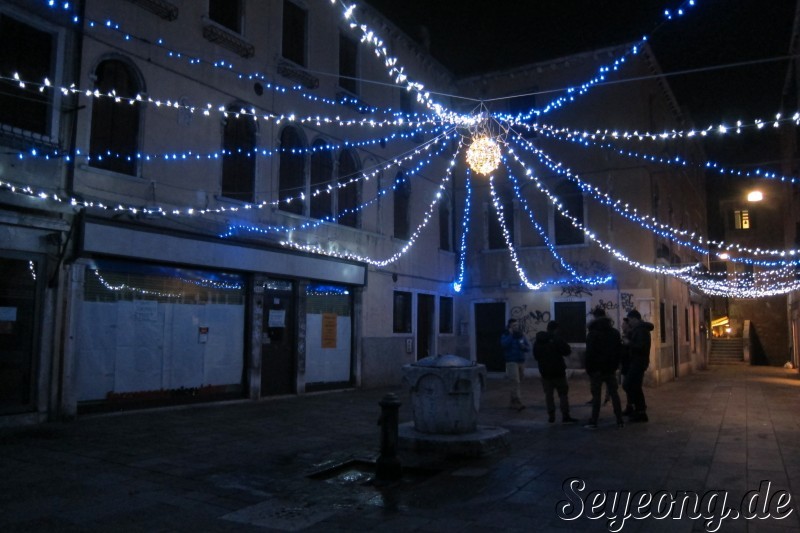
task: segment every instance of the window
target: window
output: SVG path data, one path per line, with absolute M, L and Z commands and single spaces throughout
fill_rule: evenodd
M 685 341 L 688 342 L 690 341 L 690 329 L 689 316 L 689 312 L 688 308 L 685 308 L 684 312 L 685 326 Z
M 340 33 L 339 44 L 339 86 L 353 94 L 358 94 L 357 72 L 358 58 L 358 43 L 354 40 Z
M 439 246 L 441 250 L 452 251 L 453 249 L 452 245 L 451 216 L 449 201 L 448 196 L 444 196 L 440 199 L 438 207 L 439 229 Z
M 578 186 L 571 182 L 564 182 L 556 188 L 556 195 L 559 199 L 565 211 L 579 223 L 584 225 L 584 213 L 583 196 Z M 584 244 L 584 235 L 583 231 L 575 226 L 569 218 L 562 216 L 557 209 L 554 214 L 554 239 L 556 245 L 569 245 Z
M 361 178 L 360 173 L 360 169 L 355 156 L 351 150 L 345 150 L 340 153 L 339 162 L 339 168 L 337 198 L 337 211 L 339 224 L 352 227 L 358 227 L 358 213 L 357 209 L 360 195 Z
M 218 24 L 234 32 L 242 34 L 242 0 L 209 0 L 209 18 Z
M 507 245 L 505 237 L 502 229 L 504 224 L 507 231 L 510 242 L 514 244 L 514 209 L 513 198 L 511 190 L 507 188 L 502 190 L 498 190 L 498 200 L 502 208 L 502 226 L 499 213 L 492 204 L 487 207 L 487 237 L 488 249 L 504 249 Z
M 409 181 L 402 172 L 397 174 L 395 179 L 394 194 L 394 237 L 398 239 L 408 240 L 410 237 L 410 223 L 409 210 L 411 193 Z
M 256 144 L 256 122 L 248 115 L 239 115 L 240 106 L 230 106 L 225 121 L 223 135 L 222 182 L 221 196 L 246 202 L 253 203 L 255 194 Z
M 454 301 L 453 297 L 440 297 L 439 302 L 439 334 L 453 334 Z
M 751 219 L 750 214 L 748 210 L 734 210 L 734 228 L 739 229 L 746 230 L 751 228 Z
M 577 302 L 554 302 L 553 306 L 554 315 L 553 319 L 560 324 L 562 337 L 569 343 L 585 343 L 586 337 L 587 313 L 585 301 L 579 301 Z
M 310 217 L 320 219 L 331 219 L 333 214 L 332 205 L 331 182 L 333 175 L 333 160 L 330 150 L 326 141 L 322 140 L 314 141 L 310 162 L 311 198 L 310 197 L 311 209 Z
M 393 333 L 412 333 L 412 293 L 403 291 L 394 291 L 393 298 Z
M 131 105 L 121 105 L 115 102 L 113 98 L 98 98 L 93 100 L 90 139 L 91 166 L 98 168 L 129 175 L 137 175 L 136 155 L 139 150 L 139 135 L 141 103 L 136 101 Z M 118 97 L 133 99 L 142 91 L 134 72 L 124 61 L 112 59 L 99 64 L 95 72 L 96 78 L 95 88 L 106 95 L 113 90 Z
M 660 338 L 661 343 L 666 343 L 666 334 L 665 311 L 665 303 L 660 301 L 659 314 Z
M 304 203 L 300 195 L 305 192 L 305 169 L 304 144 L 297 129 L 288 127 L 283 130 L 280 139 L 279 199 L 279 210 L 302 215 L 304 211 Z
M 55 48 L 55 38 L 52 34 L 39 30 L 5 15 L 0 15 L 0 90 L 0 123 L 43 135 L 50 135 L 50 122 L 53 91 L 39 92 L 37 84 L 47 78 L 52 81 L 54 77 L 53 67 Z M 17 73 L 21 79 L 32 83 L 23 88 L 11 78 Z
M 297 5 L 290 1 L 285 0 L 283 10 L 283 20 L 282 53 L 283 57 L 295 63 L 300 66 L 306 67 L 306 43 L 307 21 L 307 12 Z

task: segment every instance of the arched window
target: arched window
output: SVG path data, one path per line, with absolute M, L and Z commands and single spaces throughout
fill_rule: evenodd
M 256 143 L 257 137 L 257 125 L 250 115 L 239 114 L 241 106 L 233 105 L 228 108 L 223 133 L 222 183 L 222 196 L 228 198 L 251 203 L 255 202 Z
M 56 36 L 1 13 L 0 18 L 0 71 L 4 77 L 0 82 L 0 123 L 9 126 L 44 135 L 54 134 L 52 128 L 54 99 L 58 93 L 50 90 L 41 92 L 38 86 L 31 84 L 21 85 L 9 76 L 13 73 L 18 73 L 23 80 L 40 81 L 46 79 L 54 80 L 54 60 L 56 53 Z
M 358 222 L 359 218 L 356 209 L 359 203 L 361 184 L 360 167 L 355 156 L 351 150 L 345 150 L 340 153 L 338 171 L 338 183 L 339 187 L 337 193 L 337 207 L 338 221 L 340 224 L 352 227 L 358 227 Z
M 410 237 L 410 218 L 409 214 L 411 190 L 409 180 L 400 171 L 395 178 L 394 191 L 394 237 L 398 239 L 408 240 Z
M 584 223 L 584 206 L 582 193 L 578 186 L 571 182 L 563 182 L 555 189 L 555 193 L 565 211 L 578 222 L 583 225 Z M 566 218 L 556 211 L 554 214 L 554 240 L 556 245 L 567 245 L 584 244 L 584 235 L 583 231 L 575 226 L 570 219 Z
M 280 139 L 280 151 L 279 192 L 280 210 L 297 214 L 304 214 L 305 205 L 301 195 L 305 195 L 305 165 L 304 144 L 300 134 L 296 128 L 288 127 L 283 130 Z
M 137 161 L 136 156 L 139 150 L 139 138 L 141 103 L 137 101 L 130 105 L 127 101 L 123 104 L 115 102 L 114 98 L 104 97 L 93 99 L 90 141 L 91 166 L 128 175 L 137 175 Z M 113 92 L 116 96 L 132 100 L 142 91 L 137 77 L 131 68 L 123 61 L 111 59 L 100 63 L 95 72 L 96 79 L 95 88 L 104 95 Z
M 333 160 L 331 152 L 326 141 L 320 139 L 314 142 L 310 160 L 311 210 L 310 217 L 320 219 L 331 218 L 333 213 L 332 204 L 331 181 L 333 177 Z

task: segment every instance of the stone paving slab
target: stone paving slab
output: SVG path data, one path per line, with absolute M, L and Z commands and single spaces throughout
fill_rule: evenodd
M 508 429 L 509 448 L 485 458 L 461 459 L 401 452 L 401 459 L 410 474 L 399 483 L 378 486 L 357 475 L 317 480 L 309 476 L 355 460 L 367 465 L 377 457 L 380 437 L 378 401 L 389 391 L 401 397 L 400 422 L 412 420 L 406 391 L 399 389 L 336 392 L 253 402 L 237 402 L 111 415 L 86 416 L 75 422 L 0 431 L 0 531 L 259 531 L 423 531 L 603 531 L 614 525 L 624 531 L 702 531 L 714 528 L 722 511 L 721 500 L 736 510 L 747 491 L 760 491 L 774 506 L 767 519 L 722 519 L 720 531 L 800 531 L 800 376 L 783 368 L 737 366 L 715 367 L 647 391 L 651 422 L 616 428 L 610 405 L 603 408 L 598 430 L 586 430 L 581 425 L 548 424 L 539 378 L 527 378 L 522 386 L 526 409 L 520 412 L 508 409 L 506 383 L 499 376 L 488 379 L 478 424 Z M 609 522 L 611 496 L 627 497 L 640 491 L 673 497 L 688 491 L 697 495 L 705 519 L 671 518 Z M 562 520 L 555 511 L 571 499 L 573 513 L 591 491 L 605 491 L 607 499 L 602 518 L 587 519 L 588 507 L 575 520 Z M 590 416 L 588 380 L 578 373 L 570 378 L 572 415 L 584 421 Z M 775 506 L 782 493 L 787 502 L 780 521 Z

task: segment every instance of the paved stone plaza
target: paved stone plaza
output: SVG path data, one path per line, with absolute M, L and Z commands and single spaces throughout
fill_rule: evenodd
M 647 391 L 651 422 L 616 428 L 609 404 L 602 410 L 599 430 L 589 431 L 578 425 L 548 424 L 539 379 L 527 379 L 522 390 L 527 408 L 520 412 L 508 409 L 503 379 L 489 378 L 478 423 L 509 429 L 509 450 L 473 460 L 402 454 L 407 473 L 401 482 L 380 487 L 371 481 L 370 461 L 376 459 L 380 437 L 378 401 L 388 392 L 396 392 L 403 401 L 400 422 L 412 420 L 406 390 L 348 391 L 254 402 L 240 402 L 110 415 L 86 416 L 75 422 L 0 432 L 0 529 L 4 531 L 414 531 L 601 531 L 621 526 L 623 531 L 700 531 L 721 525 L 720 531 L 800 531 L 800 376 L 789 369 L 738 365 L 714 367 Z M 652 519 L 659 511 L 655 501 L 668 502 L 682 491 L 697 493 L 698 519 Z M 648 494 L 654 497 L 641 513 L 651 512 L 651 518 L 611 521 L 612 497 L 646 504 Z M 573 415 L 584 422 L 589 416 L 588 379 L 578 374 L 570 379 Z M 587 518 L 588 504 L 581 513 L 578 505 L 599 489 L 609 496 L 595 520 Z M 733 518 L 747 492 L 749 500 L 765 519 Z M 580 516 L 567 522 L 556 515 L 559 502 L 572 502 L 565 512 Z M 581 480 L 562 488 L 570 477 Z

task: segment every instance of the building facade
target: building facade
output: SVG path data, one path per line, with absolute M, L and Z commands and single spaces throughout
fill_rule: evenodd
M 561 105 L 552 105 L 553 97 L 579 80 L 589 80 L 604 66 L 623 56 L 630 45 L 567 57 L 459 81 L 461 92 L 490 103 L 494 112 L 518 116 L 533 107 L 553 110 L 525 118 L 509 130 L 506 139 L 529 165 L 509 165 L 493 193 L 486 181 L 474 187 L 477 197 L 471 200 L 483 209 L 484 231 L 470 233 L 470 247 L 477 267 L 464 286 L 461 312 L 475 327 L 470 339 L 470 354 L 498 369 L 502 363 L 490 342 L 504 326 L 503 317 L 518 317 L 529 337 L 544 329 L 549 319 L 559 321 L 574 349 L 572 366 L 580 366 L 589 314 L 598 305 L 617 323 L 633 308 L 654 325 L 649 383 L 661 383 L 705 366 L 709 299 L 668 272 L 692 265 L 705 265 L 701 253 L 675 243 L 666 232 L 651 229 L 661 224 L 699 235 L 707 234 L 702 148 L 690 139 L 647 142 L 635 135 L 626 141 L 622 132 L 678 131 L 691 128 L 662 77 L 656 60 L 646 45 L 638 54 L 626 57 L 625 77 L 640 81 L 605 86 L 601 84 Z M 520 285 L 520 272 L 525 271 L 530 280 L 561 280 L 533 292 Z M 498 238 L 493 216 L 498 203 L 502 206 L 509 239 Z M 519 268 L 508 257 L 507 239 L 515 245 Z M 626 216 L 628 207 L 651 221 Z M 679 158 L 688 164 L 666 164 Z
M 504 215 L 496 215 L 489 182 L 467 172 L 462 153 L 469 141 L 468 127 L 443 121 L 426 102 L 428 90 L 446 108 L 463 109 L 456 93 L 485 98 L 560 88 L 588 76 L 618 50 L 606 50 L 468 80 L 456 80 L 423 49 L 366 5 L 345 13 L 329 3 L 294 0 L 180 2 L 168 0 L 89 0 L 56 9 L 46 2 L 0 2 L 3 83 L 15 90 L 2 110 L 1 211 L 3 278 L 0 326 L 10 342 L 0 389 L 9 423 L 74 417 L 84 413 L 189 402 L 299 394 L 317 390 L 395 385 L 401 382 L 403 365 L 433 354 L 455 353 L 499 369 L 497 339 L 507 317 L 518 317 L 531 336 L 553 318 L 569 325 L 570 339 L 580 352 L 588 309 L 601 304 L 616 321 L 632 307 L 656 324 L 651 381 L 657 384 L 703 366 L 706 302 L 670 275 L 649 273 L 616 261 L 573 225 L 564 223 L 553 204 L 529 182 L 516 197 L 508 171 L 496 175 Z M 561 133 L 520 123 L 519 151 L 547 150 L 553 162 L 562 160 L 594 186 L 673 226 L 705 232 L 703 174 L 630 160 L 560 139 Z M 557 112 L 559 125 L 593 129 L 605 124 L 644 129 L 681 124 L 682 117 L 649 52 L 638 56 L 631 70 L 655 76 L 643 85 L 599 89 Z M 592 233 L 641 264 L 675 268 L 701 260 L 624 218 L 556 172 L 536 169 Z M 511 243 L 531 280 L 550 280 L 548 286 L 527 290 L 507 253 Z M 688 157 L 696 147 L 685 143 L 656 148 Z M 407 72 L 427 85 L 420 91 L 400 87 Z M 539 233 L 528 212 L 544 213 Z M 612 281 L 599 285 L 581 282 L 608 276 Z M 31 40 L 44 43 L 39 51 L 25 48 Z M 550 242 L 564 260 L 553 260 Z M 529 98 L 518 109 L 538 104 Z

